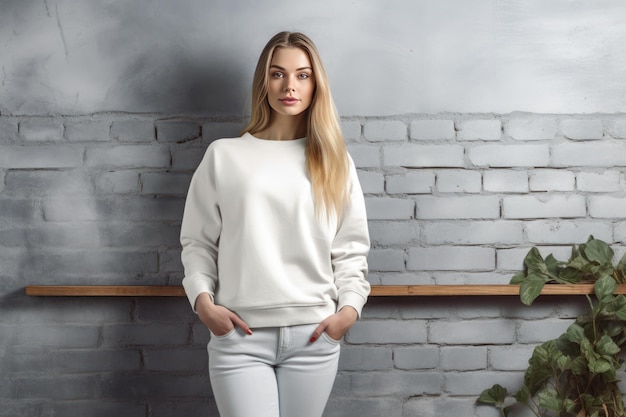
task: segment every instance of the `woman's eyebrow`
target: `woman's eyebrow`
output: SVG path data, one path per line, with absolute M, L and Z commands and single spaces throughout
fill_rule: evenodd
M 271 65 L 270 68 L 274 68 L 278 69 L 282 71 L 286 71 L 286 69 L 280 66 L 276 65 Z M 309 70 L 313 71 L 311 67 L 300 67 L 302 68 L 297 68 L 296 71 Z

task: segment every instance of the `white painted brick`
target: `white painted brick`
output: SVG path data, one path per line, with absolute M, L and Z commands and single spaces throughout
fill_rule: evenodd
M 180 145 L 171 145 L 172 159 L 172 168 L 176 170 L 195 170 L 200 163 L 206 151 L 206 147 L 183 147 Z
M 456 145 L 423 145 L 407 144 L 399 146 L 387 146 L 383 147 L 383 166 L 399 166 L 407 168 L 440 167 L 464 167 L 464 147 Z
M 623 222 L 619 222 L 614 225 L 614 239 L 616 243 L 626 243 L 626 222 L 622 221 Z
M 513 321 L 500 319 L 493 319 L 491 320 L 473 320 L 451 321 L 434 321 L 430 323 L 429 342 L 434 343 L 453 345 L 478 344 L 494 344 L 513 343 L 515 340 L 515 324 Z
M 375 198 L 365 198 L 366 207 L 368 219 L 373 220 L 392 220 L 409 219 L 413 218 L 415 210 L 415 201 L 410 199 L 390 198 Z
M 410 171 L 404 174 L 390 175 L 386 176 L 386 191 L 391 194 L 427 194 L 431 193 L 435 183 L 435 175 L 433 172 L 423 171 Z
M 549 319 L 547 320 L 523 321 L 519 324 L 517 339 L 518 343 L 542 343 L 549 340 L 557 338 L 566 331 L 568 327 L 572 324 L 572 320 L 568 319 L 563 320 L 559 319 Z
M 177 195 L 186 196 L 191 180 L 191 174 L 184 173 L 158 172 L 153 173 L 141 173 L 142 194 L 167 195 Z
M 441 348 L 441 369 L 447 371 L 453 370 L 460 371 L 466 371 L 484 369 L 487 367 L 487 348 L 482 346 L 447 346 Z
M 619 191 L 620 187 L 620 171 L 605 171 L 601 173 L 591 172 L 581 172 L 576 175 L 576 182 L 578 190 L 586 192 L 612 192 Z
M 456 134 L 453 120 L 417 120 L 410 123 L 410 139 L 415 140 L 443 140 L 454 139 Z
M 589 196 L 589 213 L 591 217 L 598 218 L 626 218 L 626 197 L 620 197 L 596 195 Z
M 324 413 L 324 417 L 341 417 L 345 416 L 374 417 L 384 416 L 389 417 L 405 417 L 402 413 L 404 399 L 400 397 L 378 397 L 358 398 L 353 395 L 351 391 L 343 397 L 340 391 L 341 375 L 339 375 L 335 382 L 333 390 L 333 394 L 330 398 L 328 404 Z M 192 414 L 197 407 L 187 414 L 181 413 L 178 415 L 187 415 Z M 157 416 L 153 414 L 156 417 L 164 417 L 162 416 Z M 218 415 L 216 410 L 215 415 Z
M 127 171 L 114 171 L 110 172 L 102 172 L 97 174 L 94 180 L 95 189 L 98 194 L 107 194 L 111 193 L 120 194 L 135 194 L 139 189 L 139 175 L 137 172 Z
M 369 221 L 369 231 L 372 245 L 405 245 L 418 240 L 419 233 L 419 224 L 415 221 L 397 221 L 393 222 L 389 221 Z
M 482 176 L 480 172 L 472 170 L 444 170 L 436 172 L 436 177 L 437 191 L 444 193 L 477 193 L 481 191 L 482 183 Z
M 578 244 L 586 242 L 588 237 L 592 235 L 598 239 L 611 242 L 613 238 L 612 228 L 611 224 L 597 221 L 590 221 L 578 220 L 549 221 L 543 220 L 531 221 L 526 223 L 526 229 L 529 242 L 533 244 Z
M 88 177 L 82 170 L 11 170 L 7 173 L 5 181 L 6 185 L 5 191 L 5 195 L 13 197 L 23 197 L 28 198 L 64 196 L 75 195 L 90 195 L 92 191 L 91 182 Z
M 460 123 L 460 130 L 458 133 L 458 139 L 466 141 L 475 140 L 495 141 L 500 139 L 502 134 L 502 126 L 500 120 L 467 120 Z
M 394 272 L 390 273 L 388 272 L 383 274 L 380 281 L 382 285 L 430 285 L 435 284 L 435 282 L 430 274 L 431 273 L 409 272 L 411 273 L 398 273 Z
M 550 151 L 548 145 L 536 145 L 483 145 L 470 148 L 468 152 L 470 162 L 476 166 L 493 167 L 542 167 L 549 166 L 550 162 Z
M 564 136 L 569 139 L 578 140 L 599 140 L 603 138 L 603 128 L 601 120 L 590 120 L 569 119 L 561 121 L 561 129 Z
M 443 381 L 443 376 L 438 372 L 410 372 L 402 371 L 382 372 L 373 372 L 354 374 L 351 379 L 353 392 L 357 397 L 368 396 L 412 396 L 418 394 L 440 394 Z
M 422 224 L 422 239 L 424 243 L 431 245 L 451 244 L 456 245 L 512 244 L 520 244 L 523 240 L 523 223 L 516 221 L 468 221 L 462 222 L 459 221 L 455 222 L 439 222 Z
M 202 125 L 202 142 L 207 145 L 217 139 L 239 137 L 243 128 L 245 127 L 243 123 L 235 122 L 207 122 Z M 192 138 L 196 131 L 194 126 L 190 124 L 189 129 L 191 134 L 189 138 Z
M 396 249 L 373 249 L 369 252 L 368 261 L 369 268 L 373 271 L 405 271 L 405 255 L 404 251 Z
M 491 272 L 444 272 L 438 271 L 433 273 L 436 285 L 452 285 L 475 284 L 483 284 L 487 285 L 500 284 L 508 284 L 512 275 L 507 273 Z
M 505 133 L 512 138 L 516 140 L 528 141 L 531 140 L 549 140 L 554 139 L 557 131 L 557 123 L 555 119 L 547 118 L 513 118 L 505 126 Z
M 370 121 L 365 123 L 363 131 L 363 135 L 366 140 L 372 142 L 406 141 L 407 136 L 407 127 L 404 122 L 395 120 L 382 120 L 378 121 Z
M 488 170 L 483 173 L 483 187 L 485 191 L 493 192 L 512 193 L 527 193 L 529 190 L 528 173 L 525 171 L 501 170 Z
M 54 144 L 55 145 L 25 146 L 0 146 L 0 167 L 7 169 L 19 169 L 72 168 L 82 166 L 83 162 L 84 147 L 76 145 Z
M 160 120 L 156 122 L 157 141 L 162 142 L 186 142 L 201 137 L 201 127 L 197 122 L 185 120 Z
M 88 167 L 109 168 L 166 168 L 170 166 L 170 156 L 169 147 L 164 146 L 146 145 L 120 145 L 109 147 L 91 147 L 87 148 L 86 157 L 86 163 Z
M 612 120 L 608 122 L 607 132 L 611 137 L 619 139 L 626 139 L 626 119 L 622 119 Z
M 363 145 L 348 145 L 348 151 L 354 161 L 356 167 L 359 168 L 378 167 L 381 165 L 380 150 L 379 146 Z
M 565 170 L 554 170 L 540 169 L 531 172 L 529 176 L 529 185 L 531 191 L 573 191 L 575 188 L 575 175 L 573 172 Z
M 344 345 L 341 350 L 341 354 L 339 364 L 339 371 L 366 371 L 385 370 L 392 369 L 393 365 L 392 348 L 381 346 L 356 346 Z
M 523 372 L 514 373 L 510 372 L 496 372 L 474 371 L 468 372 L 447 372 L 445 375 L 445 384 L 444 391 L 452 395 L 459 395 L 470 396 L 474 399 L 479 396 L 484 389 L 489 388 L 495 384 L 498 384 L 506 388 L 510 392 L 516 392 L 523 383 Z M 476 414 L 477 417 L 485 417 L 484 407 L 482 407 L 479 414 Z M 534 416 L 530 413 L 526 414 L 521 414 L 517 417 L 529 417 Z M 440 416 L 453 416 L 456 414 L 442 414 Z M 462 414 L 464 417 L 468 414 Z
M 517 248 L 505 249 L 497 249 L 497 269 L 505 271 L 513 271 L 517 272 L 523 270 L 523 262 L 531 247 L 515 247 Z M 571 246 L 552 247 L 544 246 L 537 247 L 537 248 L 544 259 L 551 254 L 559 260 L 563 261 L 567 261 L 571 254 Z
M 443 246 L 438 247 L 410 248 L 408 254 L 407 269 L 419 271 L 439 270 L 444 271 L 486 271 L 495 269 L 495 249 L 491 248 L 477 247 L 470 246 L 464 247 Z
M 438 348 L 434 346 L 415 346 L 413 347 L 401 347 L 393 349 L 393 361 L 396 368 L 405 370 L 426 369 L 432 369 L 437 367 L 439 362 L 439 355 Z
M 417 219 L 494 219 L 500 217 L 500 198 L 496 196 L 449 196 L 445 197 L 431 196 L 420 196 L 415 197 L 417 205 Z
M 346 143 L 355 143 L 360 141 L 362 132 L 362 126 L 360 122 L 356 121 L 342 121 L 340 125 Z
M 19 135 L 21 139 L 27 142 L 37 142 L 60 141 L 63 137 L 63 124 L 60 119 L 49 117 L 43 117 L 41 118 L 31 118 L 20 121 L 18 128 Z
M 358 169 L 357 172 L 359 180 L 363 193 L 368 194 L 379 194 L 384 192 L 385 182 L 384 175 L 381 173 L 373 171 L 367 171 Z
M 522 346 L 518 347 L 504 346 L 497 346 L 489 348 L 489 362 L 491 369 L 507 371 L 513 371 L 517 370 L 524 371 L 529 367 L 528 361 L 532 355 L 535 346 Z
M 598 142 L 596 143 L 566 143 L 555 145 L 552 149 L 552 165 L 556 167 L 562 166 L 567 167 L 579 166 L 582 167 L 606 167 L 613 168 L 619 166 L 626 166 L 626 142 L 613 143 L 609 142 Z
M 48 199 L 43 201 L 44 220 L 61 222 L 70 221 L 100 221 L 104 222 L 117 221 L 144 221 L 148 218 L 152 221 L 181 221 L 184 205 L 184 198 L 167 198 L 137 197 L 124 199 L 112 198 L 90 198 Z
M 70 120 L 65 122 L 65 138 L 71 142 L 101 142 L 109 140 L 111 122 L 107 120 Z
M 0 144 L 6 143 L 10 143 L 16 141 L 18 137 L 18 123 L 17 119 L 4 117 L 0 117 Z
M 586 217 L 586 212 L 585 197 L 578 195 L 542 195 L 540 196 L 530 195 L 524 196 L 507 196 L 503 197 L 503 218 L 512 219 L 521 219 L 544 218 L 559 217 L 563 218 Z
M 423 320 L 396 320 L 392 321 L 386 320 L 360 320 L 350 329 L 346 339 L 350 343 L 381 343 L 385 344 L 402 343 L 422 343 L 426 342 L 427 336 L 427 322 Z
M 111 137 L 124 142 L 151 142 L 155 140 L 156 136 L 154 122 L 153 120 L 124 120 L 120 121 L 114 121 L 111 126 Z

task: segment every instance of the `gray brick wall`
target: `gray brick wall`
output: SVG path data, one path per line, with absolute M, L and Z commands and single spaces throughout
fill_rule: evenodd
M 208 333 L 194 316 L 184 298 L 28 298 L 23 293 L 24 285 L 85 284 L 179 285 L 182 276 L 177 238 L 187 187 L 207 145 L 218 137 L 235 136 L 245 120 L 107 113 L 81 116 L 0 116 L 0 416 L 160 416 L 217 415 L 206 370 Z M 571 244 L 582 243 L 590 233 L 612 244 L 619 255 L 626 250 L 626 116 L 621 114 L 564 115 L 516 114 L 448 114 L 346 118 L 341 122 L 365 192 L 372 240 L 369 280 L 375 284 L 462 284 L 507 283 L 532 245 L 539 245 L 542 254 L 568 258 Z M 380 298 L 371 298 L 360 320 L 345 338 L 339 373 L 326 415 L 375 417 L 497 416 L 495 410 L 474 405 L 477 393 L 495 382 L 516 389 L 534 345 L 558 335 L 586 305 L 580 297 L 543 297 L 530 309 L 513 297 Z

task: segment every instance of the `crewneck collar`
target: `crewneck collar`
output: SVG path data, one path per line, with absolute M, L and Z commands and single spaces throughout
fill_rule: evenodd
M 264 139 L 258 138 L 254 136 L 247 131 L 242 137 L 251 141 L 268 144 L 271 146 L 293 146 L 300 145 L 305 143 L 306 137 L 289 140 L 278 140 Z

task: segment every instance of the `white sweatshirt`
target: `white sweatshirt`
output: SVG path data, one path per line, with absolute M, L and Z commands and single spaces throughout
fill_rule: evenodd
M 232 310 L 252 327 L 273 327 L 317 323 L 346 306 L 352 306 L 360 314 L 371 287 L 364 277 L 367 272 L 367 256 L 370 244 L 363 196 L 354 165 L 350 158 L 350 204 L 345 207 L 340 220 L 316 216 L 311 185 L 305 166 L 305 139 L 285 141 L 263 140 L 246 133 L 240 138 L 219 139 L 210 145 L 192 180 L 186 202 L 181 231 L 182 259 L 185 271 L 183 286 L 193 309 L 198 294 L 208 292 L 216 303 Z

